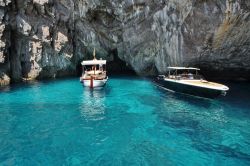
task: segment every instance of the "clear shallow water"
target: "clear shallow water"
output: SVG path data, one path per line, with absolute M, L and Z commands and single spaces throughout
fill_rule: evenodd
M 0 90 L 0 165 L 130 165 L 250 165 L 250 84 L 229 83 L 231 90 L 229 95 L 218 100 L 209 100 L 170 93 L 158 88 L 148 80 L 136 77 L 112 77 L 105 88 L 101 90 L 90 90 L 81 86 L 77 79 L 60 80 L 35 83 L 23 85 L 18 85 Z

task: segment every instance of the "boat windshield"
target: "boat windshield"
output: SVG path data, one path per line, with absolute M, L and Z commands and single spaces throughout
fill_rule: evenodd
M 185 69 L 181 70 L 170 70 L 168 74 L 168 78 L 175 79 L 180 79 L 191 80 L 195 80 L 206 79 L 197 71 L 199 70 L 188 70 Z

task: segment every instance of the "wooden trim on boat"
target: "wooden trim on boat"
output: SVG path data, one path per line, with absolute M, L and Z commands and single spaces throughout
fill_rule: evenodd
M 90 78 L 84 78 L 86 79 L 82 78 L 82 80 L 93 80 Z M 101 79 L 95 78 L 92 79 L 95 80 L 103 80 L 107 78 L 105 78 Z
M 203 80 L 176 80 L 167 78 L 163 79 L 166 81 L 170 81 L 171 82 L 183 84 L 187 85 L 200 87 L 210 89 L 221 90 L 226 91 L 230 89 L 228 87 L 221 84 L 216 83 Z

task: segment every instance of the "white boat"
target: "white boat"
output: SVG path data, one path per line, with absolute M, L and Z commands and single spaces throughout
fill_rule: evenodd
M 106 85 L 106 83 L 108 80 L 108 78 L 106 70 L 106 60 L 101 60 L 103 59 L 98 60 L 96 59 L 95 54 L 95 48 L 93 53 L 94 59 L 92 60 L 82 61 L 83 71 L 81 78 L 80 76 L 80 81 L 83 85 L 84 86 L 92 88 L 98 87 L 102 87 Z
M 165 88 L 172 91 L 182 93 L 198 96 L 208 98 L 213 98 L 217 97 L 221 95 L 225 95 L 229 88 L 226 86 L 218 83 L 206 81 L 203 76 L 199 74 L 199 68 L 187 67 L 168 67 L 169 71 L 167 75 L 159 75 L 156 79 L 156 83 Z

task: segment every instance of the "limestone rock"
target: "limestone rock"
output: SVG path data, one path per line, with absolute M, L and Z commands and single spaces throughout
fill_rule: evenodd
M 50 42 L 51 38 L 50 37 L 50 33 L 49 26 L 41 25 L 43 26 L 39 27 L 38 32 L 39 38 L 44 42 Z
M 19 15 L 17 15 L 16 18 L 16 24 L 17 28 L 16 26 L 17 31 L 23 34 L 24 35 L 28 36 L 30 33 L 32 28 L 27 19 L 26 17 L 26 19 Z
M 49 0 L 33 0 L 33 3 L 40 4 L 38 5 L 43 5 L 49 2 Z
M 10 80 L 9 76 L 2 72 L 0 72 L 0 86 L 10 85 L 8 84 L 10 84 Z
M 11 1 L 7 0 L 2 2 L 0 2 L 0 65 L 4 63 L 6 60 L 6 45 L 8 45 L 8 36 L 6 33 L 4 36 L 4 33 L 6 29 L 6 24 L 7 16 L 6 12 L 7 12 L 5 8 L 10 2 Z
M 12 0 L 1 0 L 0 2 L 0 6 L 3 6 L 4 7 L 8 5 L 11 1 Z
M 57 35 L 56 39 L 55 40 L 55 51 L 59 51 L 57 52 L 61 51 L 61 50 L 65 45 L 68 41 L 67 35 L 63 34 L 62 32 L 58 32 Z
M 180 1 L 172 0 L 167 1 L 157 0 L 119 0 L 115 1 L 107 0 L 94 0 L 90 1 L 84 0 L 60 0 L 56 1 L 44 0 L 17 0 L 13 4 L 8 0 L 0 1 L 0 70 L 7 74 L 13 82 L 22 80 L 22 78 L 39 79 L 68 75 L 73 75 L 82 60 L 92 58 L 92 53 L 94 46 L 97 51 L 97 57 L 106 59 L 111 63 L 118 63 L 117 57 L 139 74 L 144 75 L 153 75 L 166 72 L 168 66 L 200 66 L 211 78 L 214 74 L 221 78 L 235 79 L 238 75 L 244 79 L 250 79 L 250 61 L 249 48 L 250 4 L 248 0 L 223 0 L 219 1 L 213 0 L 184 0 Z

